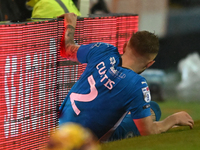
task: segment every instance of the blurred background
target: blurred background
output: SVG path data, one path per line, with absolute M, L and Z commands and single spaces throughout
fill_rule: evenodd
M 164 101 L 170 99 L 176 99 L 184 101 L 200 101 L 200 60 L 199 56 L 200 52 L 200 0 L 66 0 L 74 3 L 81 15 L 81 17 L 86 17 L 94 15 L 108 15 L 111 13 L 124 13 L 139 14 L 139 30 L 147 30 L 158 35 L 160 42 L 160 52 L 156 59 L 156 62 L 150 69 L 145 71 L 142 75 L 145 76 L 149 84 L 153 100 L 160 101 Z M 32 17 L 33 13 L 34 5 L 41 0 L 0 0 L 0 21 L 6 21 L 11 20 L 15 22 L 24 21 Z M 43 4 L 42 8 L 45 8 L 46 4 Z

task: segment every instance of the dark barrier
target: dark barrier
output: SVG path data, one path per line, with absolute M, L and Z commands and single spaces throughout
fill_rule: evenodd
M 78 79 L 81 74 L 84 70 L 86 64 L 80 64 L 69 61 L 60 57 L 59 52 L 59 47 L 64 28 L 63 25 L 63 20 L 49 20 L 45 21 L 33 22 L 14 24 L 4 24 L 0 25 L 0 149 L 38 149 L 44 146 L 49 137 L 50 132 L 53 132 L 58 124 L 57 110 L 72 86 Z M 79 44 L 87 44 L 93 42 L 106 42 L 114 45 L 118 47 L 121 54 L 124 42 L 130 38 L 132 32 L 138 31 L 138 15 L 123 15 L 121 16 L 100 17 L 88 18 L 82 18 L 78 19 L 75 35 L 75 41 Z

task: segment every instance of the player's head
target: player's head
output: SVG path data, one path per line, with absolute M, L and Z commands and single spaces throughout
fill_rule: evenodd
M 139 31 L 137 32 L 132 34 L 132 35 L 129 41 L 125 44 L 124 49 L 124 53 L 128 48 L 129 50 L 128 55 L 130 55 L 132 60 L 133 58 L 135 63 L 136 62 L 140 64 L 141 65 L 140 68 L 141 68 L 140 71 L 137 72 L 140 73 L 145 70 L 145 69 L 149 67 L 155 62 L 154 60 L 158 53 L 159 49 L 159 41 L 157 36 L 153 33 L 146 31 Z
M 154 54 L 152 55 L 157 55 L 159 50 L 159 41 L 157 36 L 153 33 L 146 31 L 139 31 L 137 32 L 132 34 L 132 35 L 129 41 L 129 46 L 132 48 L 138 53 L 142 55 L 149 55 Z

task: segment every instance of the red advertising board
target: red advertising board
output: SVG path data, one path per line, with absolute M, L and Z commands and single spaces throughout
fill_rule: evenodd
M 50 135 L 57 126 L 58 125 L 57 110 L 72 86 L 78 79 L 86 66 L 85 64 L 81 64 L 75 63 L 60 57 L 59 52 L 59 45 L 64 29 L 63 24 L 63 20 L 51 20 L 47 21 L 33 22 L 13 24 L 6 24 L 0 25 L 0 149 L 38 149 L 44 147 Z M 99 41 L 109 43 L 119 48 L 120 54 L 122 51 L 123 43 L 129 39 L 132 33 L 138 30 L 138 15 L 126 15 L 124 16 L 96 17 L 97 18 L 82 18 L 78 20 L 76 29 L 75 40 L 78 44 L 86 44 Z

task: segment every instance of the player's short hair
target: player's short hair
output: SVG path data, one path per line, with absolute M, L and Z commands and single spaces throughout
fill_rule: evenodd
M 134 48 L 136 51 L 137 52 L 142 55 L 147 54 L 158 54 L 159 48 L 159 40 L 157 36 L 153 33 L 146 31 L 139 31 L 137 32 L 132 34 L 131 38 L 129 42 L 130 43 L 130 47 Z

